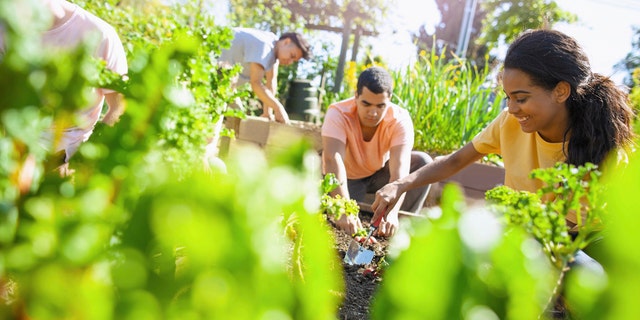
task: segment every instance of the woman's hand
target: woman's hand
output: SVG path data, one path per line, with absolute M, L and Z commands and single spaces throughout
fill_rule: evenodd
M 377 191 L 375 195 L 375 199 L 372 205 L 372 210 L 375 211 L 371 221 L 375 221 L 382 215 L 386 215 L 394 206 L 402 193 L 400 191 L 398 186 L 394 183 L 389 183 Z M 383 220 L 387 220 L 387 217 L 383 216 Z

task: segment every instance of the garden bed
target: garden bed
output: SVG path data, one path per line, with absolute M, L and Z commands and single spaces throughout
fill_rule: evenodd
M 374 250 L 374 256 L 371 264 L 365 266 L 359 265 L 350 265 L 343 262 L 345 289 L 343 300 L 339 310 L 338 319 L 345 320 L 362 320 L 369 319 L 371 303 L 377 289 L 383 278 L 383 274 L 373 273 L 364 270 L 375 270 L 379 269 L 381 263 L 381 259 L 386 256 L 389 242 L 388 239 L 376 237 L 377 243 L 367 246 L 367 249 Z M 337 228 L 334 224 L 330 223 L 333 228 L 336 250 L 339 254 L 339 258 L 343 258 L 353 238 Z M 367 212 L 361 211 L 359 216 L 362 221 L 365 228 L 369 229 L 369 222 L 372 215 Z
M 461 187 L 468 204 L 474 204 L 480 202 L 484 202 L 484 196 L 485 192 L 495 187 L 504 183 L 505 172 L 503 167 L 491 164 L 487 164 L 476 162 L 468 166 L 449 178 L 432 185 L 430 192 L 425 202 L 425 207 L 438 206 L 442 190 L 447 183 L 455 183 Z

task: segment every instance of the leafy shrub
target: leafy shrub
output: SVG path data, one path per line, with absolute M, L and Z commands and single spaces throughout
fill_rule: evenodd
M 240 71 L 239 67 L 225 68 L 217 65 L 217 59 L 222 49 L 229 46 L 232 38 L 231 29 L 215 25 L 212 17 L 203 14 L 200 8 L 192 3 L 171 6 L 157 5 L 140 8 L 119 5 L 114 1 L 108 2 L 88 0 L 83 2 L 87 9 L 112 24 L 119 34 L 127 52 L 130 68 L 134 70 L 158 64 L 156 69 L 163 68 L 162 64 L 169 62 L 168 74 L 164 76 L 171 80 L 171 85 L 161 92 L 163 99 L 170 100 L 177 108 L 168 109 L 162 124 L 163 128 L 158 132 L 161 138 L 160 142 L 168 149 L 162 154 L 173 166 L 178 173 L 190 171 L 184 165 L 198 162 L 201 158 L 207 141 L 217 135 L 230 133 L 216 132 L 215 123 L 221 120 L 229 102 L 242 95 L 231 87 L 232 80 Z M 170 61 L 161 61 L 151 60 L 149 53 L 163 46 L 170 46 L 186 53 L 173 56 Z M 146 95 L 138 84 L 143 79 L 130 79 L 131 86 L 127 95 Z M 159 81 L 153 90 L 161 89 L 161 79 L 148 68 L 149 74 L 141 74 L 145 81 Z M 148 101 L 144 103 L 152 104 L 156 102 Z

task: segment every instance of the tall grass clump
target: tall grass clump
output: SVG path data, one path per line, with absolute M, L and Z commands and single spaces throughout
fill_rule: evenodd
M 415 133 L 415 149 L 424 150 L 432 154 L 447 154 L 459 148 L 468 142 L 492 120 L 497 116 L 501 108 L 502 92 L 498 90 L 490 77 L 490 70 L 488 65 L 480 71 L 468 61 L 458 58 L 446 61 L 443 55 L 438 55 L 433 51 L 429 54 L 420 54 L 416 63 L 392 74 L 395 86 L 394 99 L 397 103 L 408 110 L 413 118 Z

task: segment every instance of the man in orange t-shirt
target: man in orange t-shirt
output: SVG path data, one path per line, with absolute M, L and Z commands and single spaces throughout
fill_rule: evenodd
M 374 193 L 383 186 L 405 176 L 433 160 L 424 152 L 412 151 L 414 140 L 413 124 L 408 112 L 390 101 L 393 89 L 391 76 L 384 68 L 373 67 L 364 71 L 359 77 L 355 97 L 333 104 L 328 108 L 322 128 L 322 142 L 323 146 L 322 161 L 324 174 L 334 173 L 341 183 L 330 195 L 334 196 L 339 195 L 344 198 L 363 202 L 366 193 Z M 422 207 L 429 190 L 427 186 L 407 192 L 382 221 L 378 229 L 378 235 L 392 236 L 398 228 L 398 213 L 400 209 L 417 213 Z M 357 217 L 342 215 L 336 222 L 339 228 L 351 234 L 362 228 L 361 222 Z

